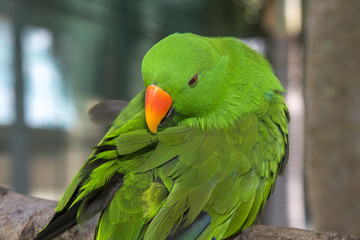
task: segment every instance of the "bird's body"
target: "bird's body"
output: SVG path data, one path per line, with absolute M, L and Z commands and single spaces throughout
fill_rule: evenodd
M 273 190 L 276 178 L 284 166 L 287 153 L 288 113 L 282 94 L 284 90 L 274 75 L 266 60 L 235 38 L 208 38 L 190 34 L 173 34 L 158 43 L 144 57 L 142 71 L 146 89 L 139 93 L 119 115 L 112 126 L 70 184 L 63 196 L 50 223 L 38 234 L 38 239 L 47 239 L 57 235 L 76 224 L 82 224 L 101 212 L 95 235 L 96 239 L 143 239 L 150 240 L 178 239 L 219 240 L 233 235 L 252 225 Z

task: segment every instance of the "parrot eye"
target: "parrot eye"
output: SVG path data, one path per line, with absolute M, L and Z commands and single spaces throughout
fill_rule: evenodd
M 188 83 L 188 86 L 193 87 L 197 84 L 198 75 L 197 74 L 193 76 Z

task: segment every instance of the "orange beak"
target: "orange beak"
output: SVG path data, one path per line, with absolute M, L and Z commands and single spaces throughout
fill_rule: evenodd
M 149 85 L 146 90 L 145 103 L 145 116 L 148 127 L 152 133 L 157 133 L 157 128 L 160 123 L 162 120 L 166 115 L 170 108 L 172 103 L 172 99 L 169 94 L 156 85 Z

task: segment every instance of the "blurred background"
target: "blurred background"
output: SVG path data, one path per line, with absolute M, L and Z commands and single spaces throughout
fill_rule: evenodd
M 263 54 L 271 63 L 278 78 L 287 89 L 286 97 L 292 119 L 290 126 L 290 157 L 285 176 L 279 179 L 275 191 L 260 220 L 262 224 L 331 230 L 349 230 L 345 228 L 321 226 L 311 210 L 318 208 L 304 203 L 313 201 L 303 193 L 310 188 L 305 186 L 305 141 L 307 130 L 305 123 L 304 92 L 305 45 L 307 33 L 303 27 L 305 13 L 317 18 L 327 4 L 338 10 L 336 0 L 318 2 L 297 0 L 100 0 L 0 0 L 0 184 L 21 193 L 44 198 L 59 200 L 67 185 L 91 152 L 91 148 L 99 142 L 108 126 L 96 125 L 89 120 L 88 109 L 96 103 L 105 99 L 116 99 L 129 100 L 143 88 L 141 73 L 141 60 L 148 49 L 161 39 L 174 32 L 191 32 L 208 36 L 234 36 L 240 38 Z M 322 15 L 324 21 L 328 19 L 326 12 Z M 340 10 L 331 14 L 340 14 Z

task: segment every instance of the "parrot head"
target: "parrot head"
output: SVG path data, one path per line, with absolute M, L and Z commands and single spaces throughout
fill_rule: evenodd
M 173 117 L 177 123 L 182 122 L 192 126 L 196 125 L 208 129 L 215 129 L 224 128 L 233 124 L 240 117 L 244 118 L 249 113 L 261 114 L 266 109 L 268 100 L 276 92 L 284 92 L 283 88 L 275 76 L 269 63 L 260 55 L 239 40 L 231 37 L 213 38 L 204 37 L 188 33 L 176 33 L 165 38 L 152 47 L 145 55 L 142 64 L 142 74 L 146 89 L 145 110 L 146 121 L 150 130 L 155 134 L 160 123 L 169 116 L 169 112 L 174 112 Z
M 225 56 L 220 56 L 215 50 L 214 46 L 204 38 L 196 35 L 190 34 L 174 34 L 162 40 L 148 51 L 145 56 L 142 63 L 142 72 L 146 89 L 145 108 L 145 114 L 147 123 L 150 130 L 155 134 L 159 124 L 167 115 L 171 109 L 183 118 L 204 117 L 220 105 L 227 93 L 227 89 L 225 81 L 221 81 L 226 75 L 228 60 Z

